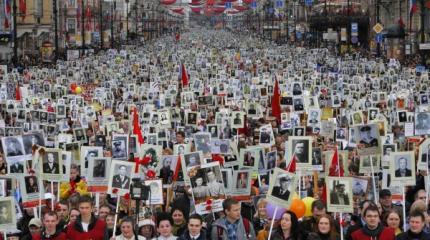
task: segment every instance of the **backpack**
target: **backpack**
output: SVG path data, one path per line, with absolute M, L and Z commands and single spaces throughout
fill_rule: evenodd
M 242 222 L 244 226 L 247 238 L 248 240 L 250 236 L 250 223 L 248 219 L 244 218 L 242 218 Z M 223 240 L 223 233 L 224 229 L 222 227 L 218 226 L 217 227 L 217 232 L 218 240 Z

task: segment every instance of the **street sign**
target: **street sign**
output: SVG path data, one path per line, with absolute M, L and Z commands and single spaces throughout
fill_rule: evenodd
M 379 34 L 380 33 L 381 33 L 384 28 L 383 27 L 380 23 L 377 23 L 373 28 L 374 31 Z
M 313 4 L 313 0 L 305 0 L 306 7 L 307 6 L 311 6 Z
M 375 39 L 377 43 L 381 43 L 383 39 L 382 33 L 381 35 L 380 33 L 376 35 L 375 38 Z
M 351 36 L 358 36 L 358 23 L 354 22 L 352 23 L 351 24 Z
M 430 43 L 423 43 L 419 44 L 419 49 L 422 50 L 430 50 Z
M 356 36 L 352 36 L 351 38 L 351 42 L 354 44 L 358 43 L 358 37 Z

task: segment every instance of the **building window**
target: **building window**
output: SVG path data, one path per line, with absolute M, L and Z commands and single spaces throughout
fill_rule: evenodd
M 70 19 L 67 19 L 67 29 L 68 33 L 73 34 L 77 33 L 76 32 L 76 19 L 72 18 L 68 18 Z
M 69 8 L 76 8 L 77 4 L 76 6 L 76 0 L 68 0 L 68 2 L 67 3 Z

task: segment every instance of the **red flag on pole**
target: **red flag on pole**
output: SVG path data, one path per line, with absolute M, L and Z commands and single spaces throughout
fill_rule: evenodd
M 16 100 L 19 100 L 17 101 L 21 100 L 20 88 L 18 84 L 17 86 L 16 89 Z
M 280 94 L 278 82 L 276 76 L 275 78 L 275 83 L 274 90 L 272 98 L 272 114 L 275 118 L 276 117 L 278 124 L 281 122 L 281 111 L 280 98 Z
M 179 153 L 178 158 L 175 170 L 174 175 L 172 179 L 173 182 L 176 182 L 178 177 L 179 171 L 181 171 L 181 158 Z
M 286 170 L 291 173 L 295 173 L 296 171 L 296 157 L 294 153 L 292 157 L 292 158 Z
M 188 86 L 189 82 L 188 75 L 186 71 L 185 65 L 183 64 L 182 63 L 181 75 L 182 83 L 183 87 Z
M 133 134 L 137 135 L 139 144 L 143 144 L 144 143 L 144 139 L 142 135 L 141 129 L 139 125 L 139 120 L 136 107 L 135 109 L 134 107 L 133 112 Z
M 340 165 L 338 154 L 338 150 L 337 147 L 336 147 L 334 155 L 333 155 L 331 164 L 329 168 L 329 172 L 328 176 L 336 177 L 340 177 L 344 176 L 344 171 L 343 166 Z M 324 185 L 321 198 L 322 198 L 322 201 L 327 202 L 327 189 L 326 185 Z
M 19 3 L 19 8 L 20 12 L 22 15 L 22 20 L 24 20 L 26 15 L 26 0 L 20 0 Z

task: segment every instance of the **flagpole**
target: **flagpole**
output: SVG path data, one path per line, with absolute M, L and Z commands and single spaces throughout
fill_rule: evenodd
M 55 51 L 55 55 L 54 62 L 55 64 L 58 59 L 59 46 L 58 41 L 58 13 L 57 4 L 57 0 L 53 0 L 53 6 L 54 27 L 54 31 L 55 37 L 54 36 Z
M 340 216 L 339 220 L 340 232 L 341 240 L 344 240 L 343 228 L 342 221 L 342 214 L 343 216 L 342 212 L 339 212 L 339 218 Z M 336 145 L 336 149 L 335 153 L 337 156 L 336 155 L 338 167 L 338 176 L 340 179 L 341 175 L 341 168 L 339 159 L 338 154 L 339 156 L 338 152 L 338 148 Z
M 15 67 L 17 67 L 18 61 L 18 47 L 17 28 L 17 5 L 16 0 L 13 0 L 13 9 L 12 7 L 13 15 L 13 49 L 14 57 L 13 62 Z M 6 15 L 5 17 L 7 17 Z
M 376 191 L 376 186 L 374 176 L 374 171 L 373 162 L 371 156 L 369 156 L 369 158 L 371 166 L 371 175 L 373 188 L 374 194 L 375 204 L 379 203 L 378 202 Z
M 271 239 L 272 232 L 273 230 L 275 217 L 277 213 L 278 209 L 278 206 L 276 206 L 273 214 L 270 227 L 268 239 L 269 240 Z

